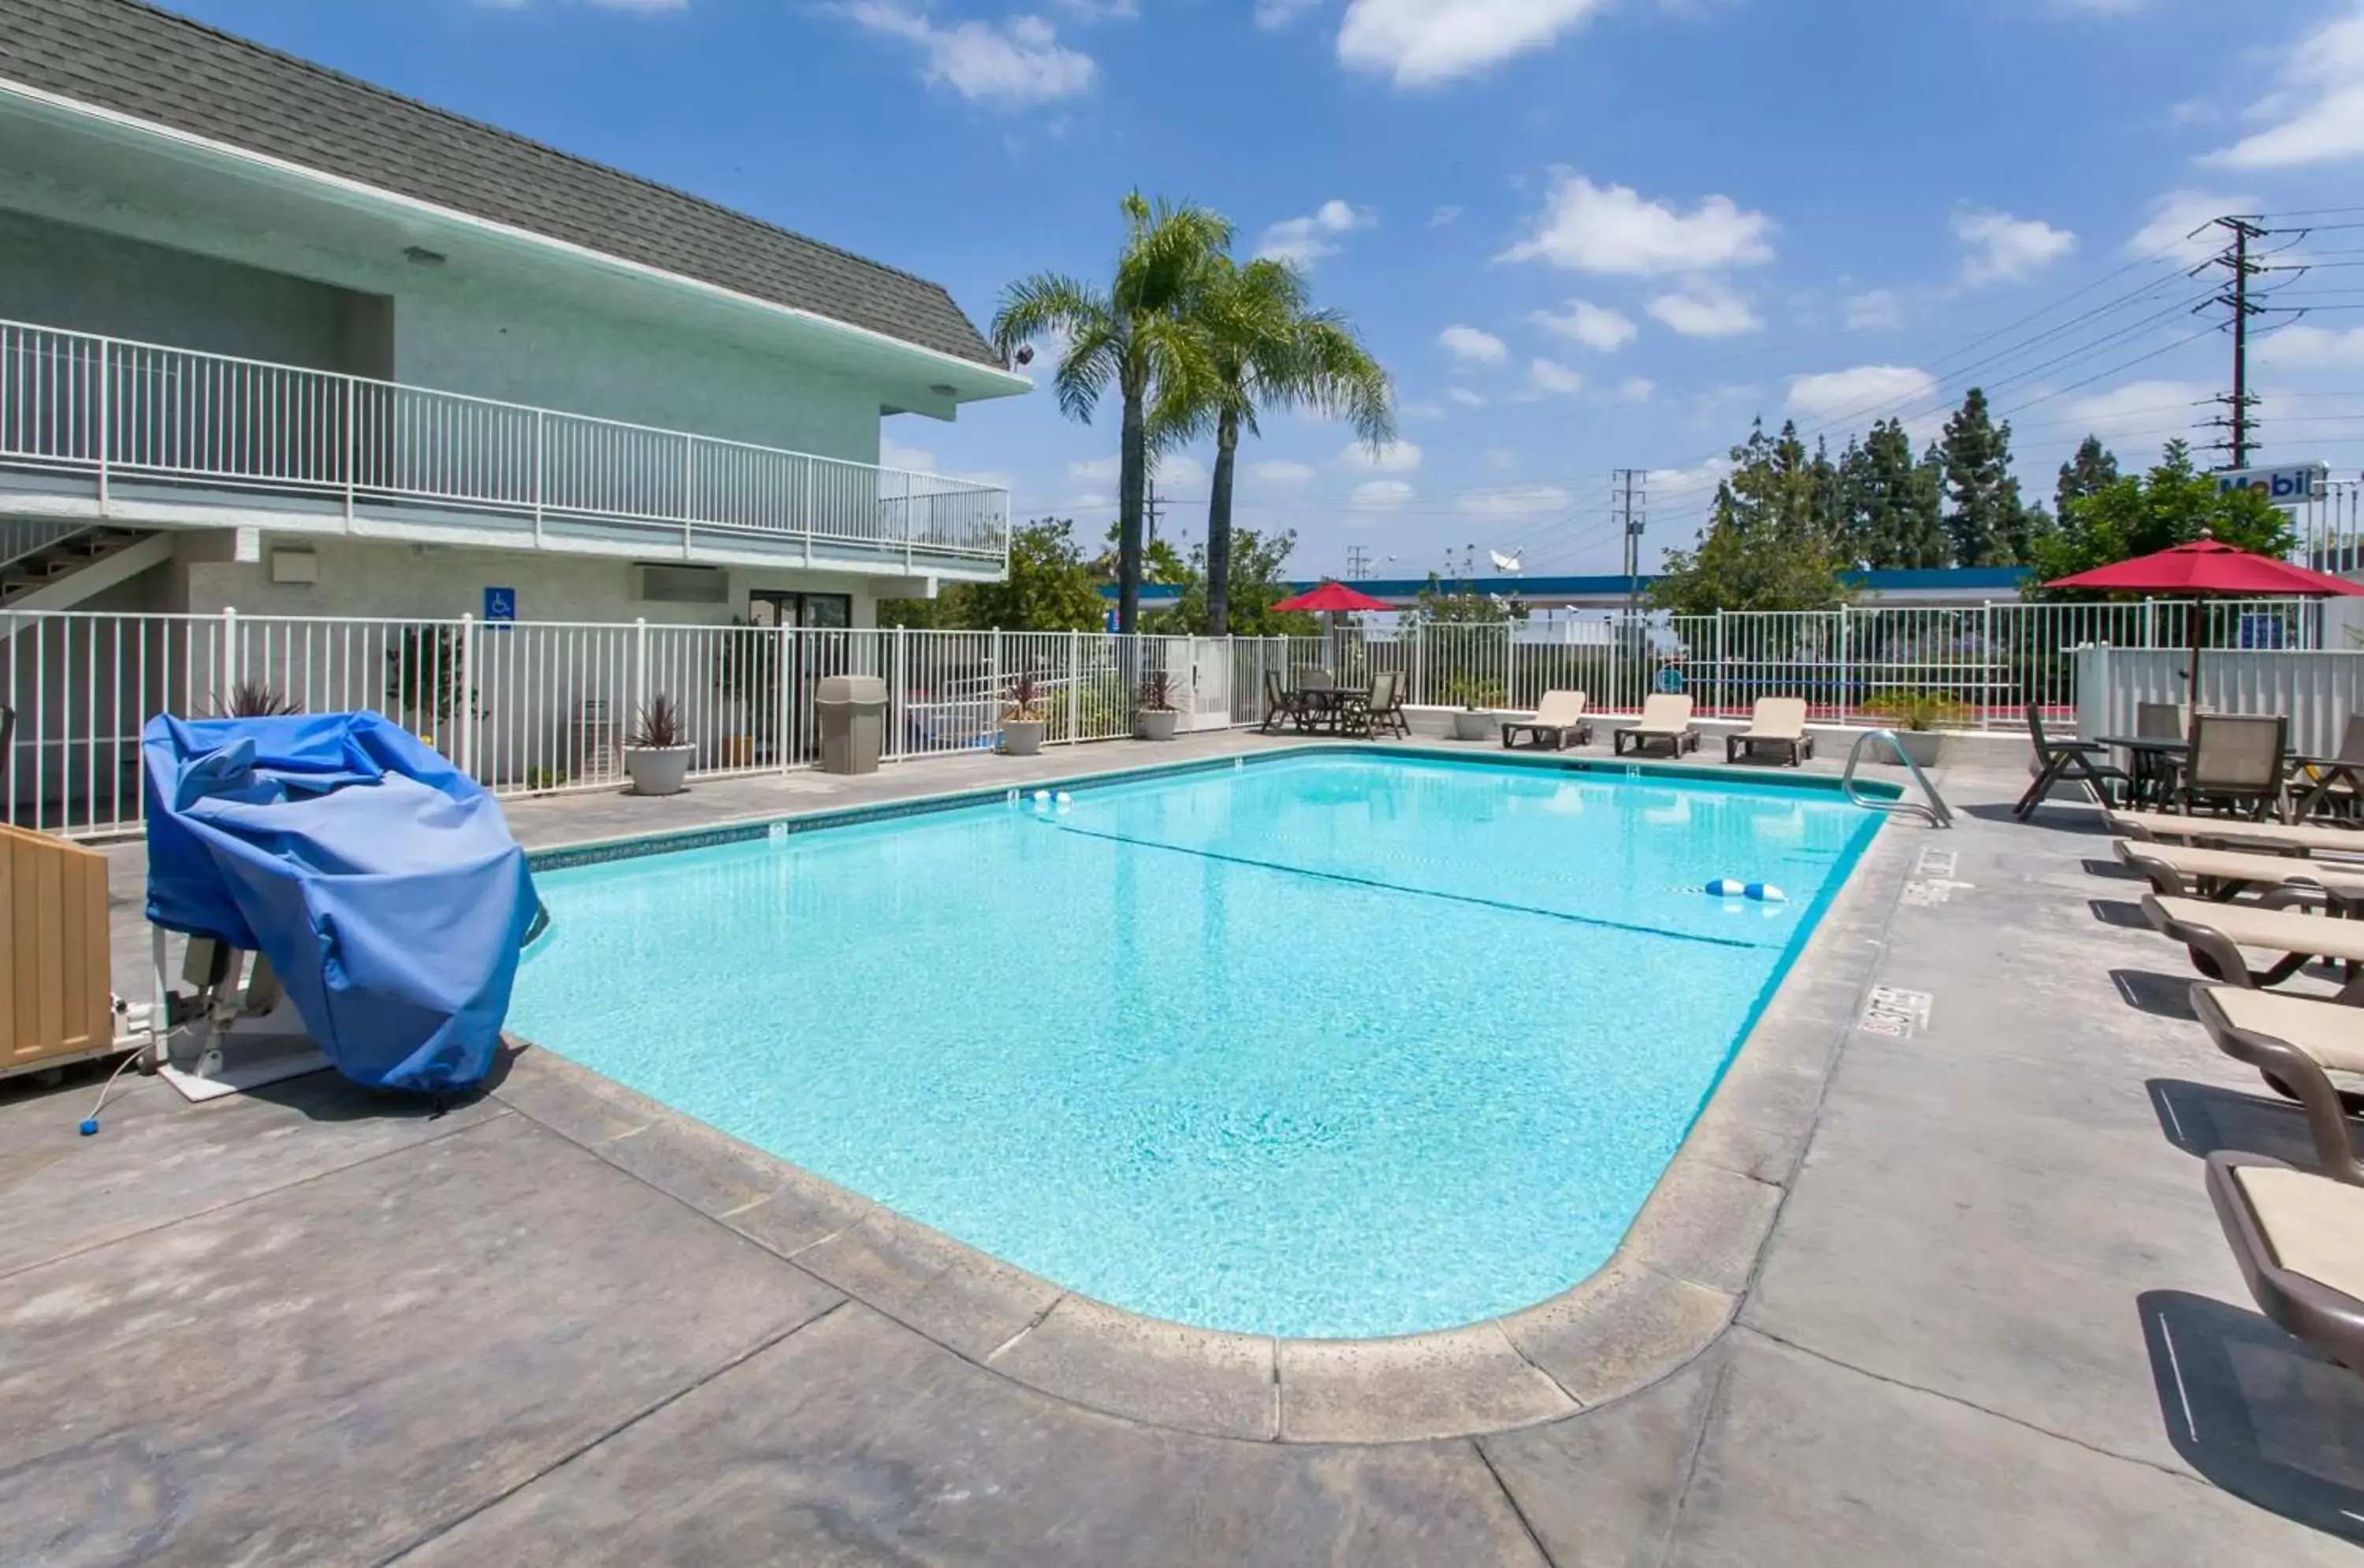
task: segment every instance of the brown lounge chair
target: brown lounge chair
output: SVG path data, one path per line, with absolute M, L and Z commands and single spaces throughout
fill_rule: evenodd
M 1296 693 L 1286 688 L 1279 673 L 1268 670 L 1264 673 L 1266 712 L 1258 732 L 1270 734 L 1283 718 L 1287 719 L 1300 731 L 1306 728 L 1306 710 L 1303 699 Z
M 1622 755 L 1629 750 L 1638 752 L 1645 745 L 1664 744 L 1672 757 L 1698 749 L 1700 734 L 1691 725 L 1692 699 L 1687 695 L 1659 693 L 1648 695 L 1634 725 L 1612 731 L 1612 752 Z
M 2056 782 L 2084 783 L 2097 803 L 2108 807 L 2131 792 L 2132 781 L 2124 772 L 2106 763 L 2107 749 L 2095 740 L 2047 736 L 2039 703 L 2031 699 L 2025 707 L 2025 720 L 2040 771 L 2013 809 L 2016 817 L 2024 822 L 2045 802 Z
M 2350 966 L 2351 976 L 2340 994 L 2342 1000 L 2364 1002 L 2364 972 L 2354 967 L 2364 963 L 2364 920 L 2151 895 L 2144 895 L 2141 906 L 2156 929 L 2185 944 L 2194 965 L 2205 977 L 2250 989 L 2280 984 L 2314 959 L 2332 960 Z M 2264 971 L 2252 971 L 2241 954 L 2243 947 L 2282 954 Z
M 1806 730 L 1808 702 L 1797 697 L 1761 697 L 1756 700 L 1749 729 L 1726 736 L 1727 762 L 1738 762 L 1744 755 L 1753 757 L 1758 748 L 1779 752 L 1789 765 L 1796 766 L 1813 755 L 1813 739 Z
M 2320 1167 L 2339 1181 L 2364 1186 L 2364 1162 L 2358 1161 L 2351 1140 L 2349 1118 L 2364 1107 L 2364 1098 L 2338 1088 L 2329 1073 L 2364 1074 L 2364 1010 L 2326 999 L 2280 993 L 2195 984 L 2190 994 L 2194 1010 L 2221 1051 L 2258 1070 L 2269 1085 L 2303 1108 Z
M 2364 1371 L 2364 1188 L 2304 1172 L 2258 1155 L 2220 1151 L 2209 1157 L 2205 1181 L 2211 1199 L 2253 1298 L 2267 1317 L 2288 1332 L 2351 1371 Z
M 2147 878 L 2156 892 L 2165 895 L 2226 901 L 2254 893 L 2253 902 L 2263 907 L 2339 906 L 2342 914 L 2354 914 L 2364 900 L 2364 865 L 2338 860 L 2319 861 L 2285 855 L 2123 839 L 2114 841 L 2120 860 Z
M 1560 750 L 1570 744 L 1582 745 L 1592 743 L 1592 725 L 1585 716 L 1589 695 L 1581 691 L 1551 690 L 1544 693 L 1532 720 L 1506 722 L 1501 727 L 1502 747 L 1511 750 L 1520 735 L 1532 736 L 1534 746 Z
M 2236 820 L 2141 810 L 2109 810 L 2104 820 L 2114 833 L 2143 841 L 2180 840 L 2210 847 L 2254 848 L 2292 855 L 2364 857 L 2364 830 L 2311 823 L 2288 824 Z

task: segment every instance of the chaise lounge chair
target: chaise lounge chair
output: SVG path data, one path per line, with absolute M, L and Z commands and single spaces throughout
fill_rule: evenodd
M 2258 1070 L 2269 1086 L 2303 1107 L 2318 1162 L 2325 1173 L 2343 1182 L 2364 1186 L 2364 1162 L 2358 1160 L 2350 1136 L 2350 1118 L 2364 1104 L 2364 1097 L 2338 1089 L 2329 1073 L 2364 1073 L 2364 1010 L 2328 999 L 2196 984 L 2190 993 L 2194 1010 L 2221 1051 Z
M 1797 697 L 1760 697 L 1755 702 L 1750 728 L 1726 737 L 1728 763 L 1754 754 L 1758 748 L 1781 753 L 1788 765 L 1797 766 L 1813 754 L 1813 739 L 1806 730 L 1808 702 Z
M 2114 841 L 2120 860 L 2143 874 L 2161 895 L 2227 901 L 2256 891 L 2254 902 L 2265 907 L 2333 904 L 2347 914 L 2364 901 L 2364 865 L 2337 860 L 2321 861 L 2284 855 L 2123 839 Z
M 2143 895 L 2142 907 L 2154 928 L 2186 946 L 2194 965 L 2206 977 L 2251 989 L 2280 984 L 2316 958 L 2349 965 L 2351 976 L 2339 995 L 2343 1001 L 2364 1002 L 2364 974 L 2354 967 L 2364 963 L 2364 920 L 2151 895 Z M 2283 955 L 2264 970 L 2251 971 L 2239 951 L 2245 947 Z
M 1564 749 L 1570 744 L 1583 745 L 1592 743 L 1592 726 L 1585 715 L 1589 698 L 1586 692 L 1556 690 L 1545 692 L 1532 720 L 1506 722 L 1501 727 L 1502 747 L 1511 750 L 1520 735 L 1531 735 L 1536 748 Z
M 1638 752 L 1645 745 L 1664 744 L 1672 757 L 1698 749 L 1700 734 L 1691 725 L 1692 698 L 1687 695 L 1659 693 L 1646 696 L 1641 715 L 1633 726 L 1612 731 L 1612 752 L 1621 755 L 1630 750 Z
M 2317 824 L 2285 824 L 2192 817 L 2170 813 L 2117 809 L 2104 814 L 2112 831 L 2141 841 L 2178 840 L 2208 846 L 2259 846 L 2283 853 L 2364 857 L 2364 830 Z
M 2364 1189 L 2256 1155 L 2220 1151 L 2209 1156 L 2205 1182 L 2213 1207 L 2254 1299 L 2267 1317 L 2288 1332 L 2351 1371 L 2364 1371 Z

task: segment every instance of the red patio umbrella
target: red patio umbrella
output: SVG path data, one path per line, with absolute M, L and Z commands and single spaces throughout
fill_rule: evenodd
M 2197 540 L 2046 583 L 2044 587 L 2183 595 L 2200 597 L 2277 596 L 2316 597 L 2364 595 L 2364 585 L 2238 549 L 2204 535 Z M 2191 639 L 2189 690 L 2196 705 L 2202 626 L 2197 613 L 2191 617 Z
M 1394 607 L 1388 603 L 1359 592 L 1335 581 L 1328 581 L 1315 589 L 1274 605 L 1273 610 L 1297 612 L 1385 611 Z

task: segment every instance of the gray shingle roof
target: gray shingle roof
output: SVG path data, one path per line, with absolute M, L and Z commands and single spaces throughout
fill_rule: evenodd
M 130 0 L 0 0 L 0 77 L 211 139 L 843 322 L 985 364 L 999 363 L 973 324 L 941 286 L 652 182 L 606 167 Z

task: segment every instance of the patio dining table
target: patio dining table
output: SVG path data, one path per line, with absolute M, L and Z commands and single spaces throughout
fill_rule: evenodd
M 1295 694 L 1304 706 L 1305 716 L 1300 728 L 1338 734 L 1366 708 L 1370 694 L 1366 688 L 1340 686 L 1309 686 L 1300 688 Z
M 2163 801 L 2170 792 L 2176 773 L 2188 758 L 2191 748 L 2189 740 L 2170 737 L 2107 736 L 2097 738 L 2100 745 L 2125 751 L 2130 760 L 2129 771 L 2139 803 L 2153 804 Z

